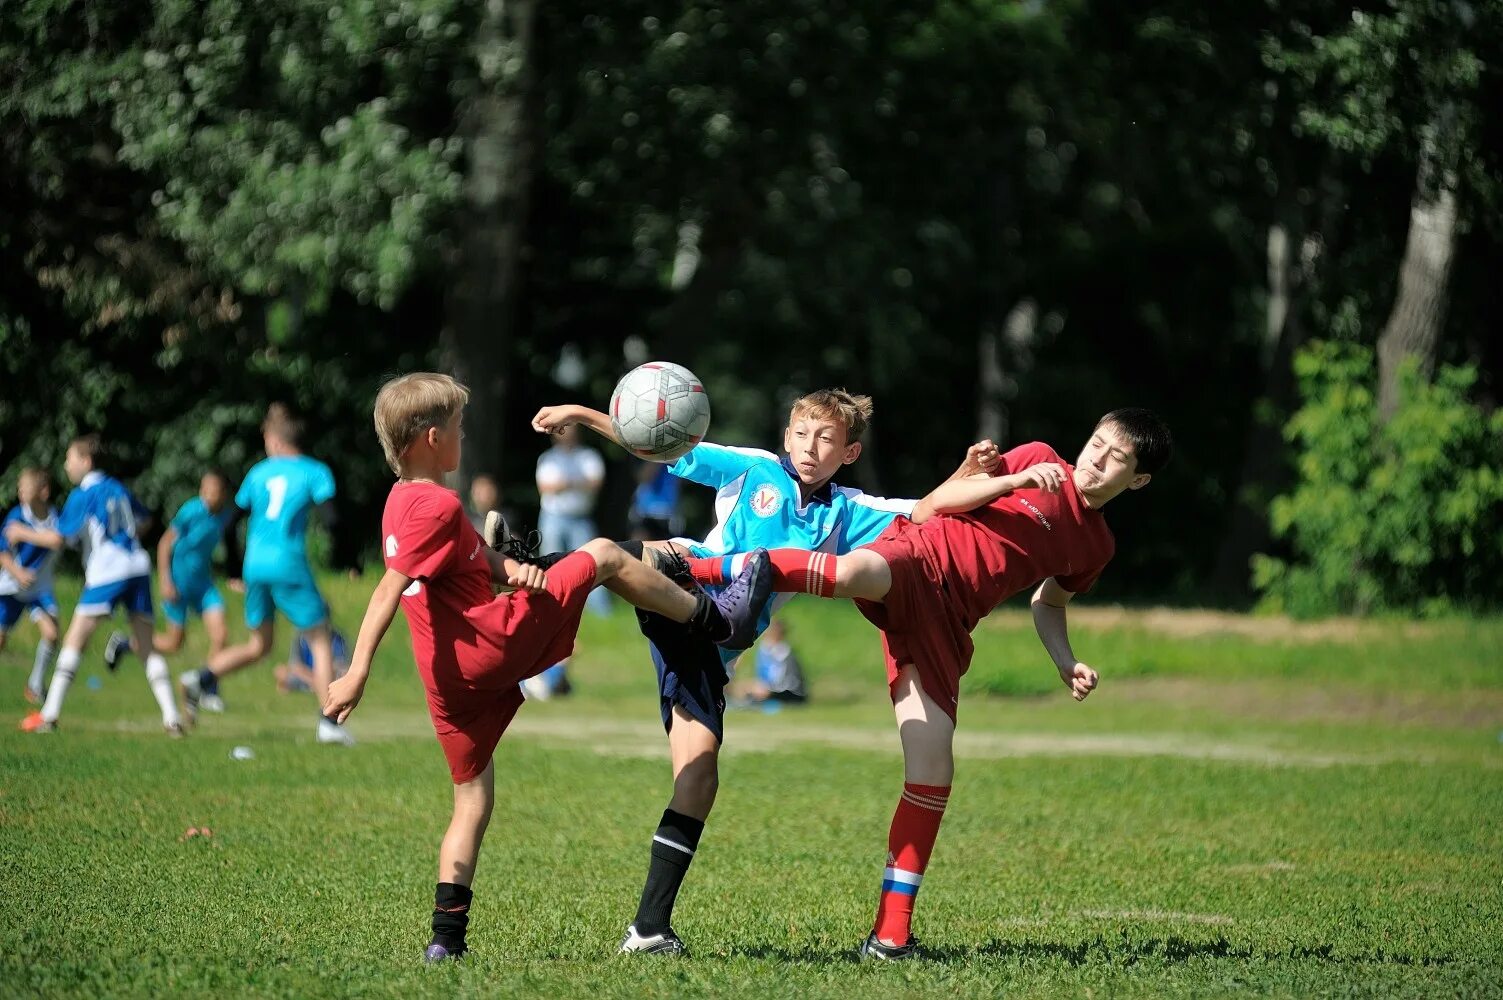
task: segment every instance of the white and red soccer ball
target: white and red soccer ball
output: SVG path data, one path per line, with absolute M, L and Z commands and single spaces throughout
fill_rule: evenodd
M 707 432 L 710 420 L 710 404 L 702 383 L 692 372 L 682 366 L 666 362 L 648 362 L 630 371 L 617 383 L 610 400 L 609 413 L 613 429 L 621 443 L 636 456 L 646 460 L 663 463 L 673 462 L 697 445 Z

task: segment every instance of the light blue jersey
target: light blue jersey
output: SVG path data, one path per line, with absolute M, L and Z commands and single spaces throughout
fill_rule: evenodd
M 0 529 L 0 552 L 8 552 L 18 565 L 32 574 L 35 578 L 29 587 L 22 588 L 17 580 L 8 572 L 0 569 L 0 596 L 16 596 L 24 600 L 38 594 L 51 593 L 53 583 L 53 567 L 58 551 L 24 542 L 13 545 L 6 541 Z M 57 530 L 58 517 L 56 511 L 49 506 L 44 517 L 38 518 L 24 505 L 17 504 L 4 519 L 5 526 L 16 521 L 34 530 Z
M 86 588 L 95 587 L 150 576 L 150 557 L 140 544 L 137 535 L 137 521 L 149 513 L 123 484 L 99 471 L 90 471 L 68 496 L 58 520 L 57 530 L 69 544 L 80 544 L 83 552 Z
M 683 541 L 696 557 L 746 553 L 758 548 L 791 548 L 842 554 L 875 540 L 896 516 L 910 514 L 917 500 L 876 498 L 859 490 L 827 483 L 799 508 L 800 483 L 790 462 L 766 451 L 701 443 L 669 467 L 674 476 L 715 488 L 716 525 L 702 542 Z M 758 625 L 758 635 L 770 621 L 775 608 L 786 602 L 792 594 L 779 594 L 768 605 Z M 729 663 L 739 654 L 735 651 L 721 650 L 723 662 Z
M 174 584 L 180 589 L 190 589 L 196 584 L 211 580 L 212 556 L 236 514 L 227 504 L 216 513 L 210 512 L 200 497 L 195 496 L 187 501 L 179 508 L 170 525 L 177 535 L 172 551 L 171 571 Z
M 306 554 L 305 535 L 310 508 L 334 498 L 335 482 L 332 471 L 323 463 L 304 455 L 268 458 L 255 465 L 247 474 L 236 496 L 236 505 L 250 513 L 243 578 L 249 583 L 295 583 L 312 579 Z

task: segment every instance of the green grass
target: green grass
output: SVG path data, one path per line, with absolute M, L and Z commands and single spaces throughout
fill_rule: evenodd
M 651 675 L 628 615 L 587 619 L 576 664 L 577 698 L 526 707 L 498 754 L 498 809 L 482 859 L 468 962 L 449 969 L 420 966 L 437 841 L 448 817 L 448 777 L 430 731 L 401 625 L 390 635 L 353 728 L 363 743 L 350 752 L 313 745 L 311 699 L 276 695 L 265 667 L 225 684 L 230 709 L 180 744 L 164 739 L 136 664 L 94 689 L 79 679 L 56 737 L 0 731 L 0 995 L 561 996 L 722 995 L 1496 996 L 1503 991 L 1503 677 L 1499 621 L 1372 625 L 1309 636 L 1274 620 L 1201 634 L 1175 634 L 1078 616 L 1076 651 L 1103 671 L 1103 688 L 1082 706 L 1068 702 L 1022 616 L 1000 614 L 979 630 L 977 665 L 963 686 L 957 789 L 918 906 L 917 926 L 933 958 L 898 968 L 857 965 L 850 956 L 869 923 L 900 773 L 875 634 L 850 607 L 803 601 L 789 609 L 794 641 L 811 673 L 816 701 L 805 709 L 731 715 L 720 798 L 674 920 L 695 953 L 687 962 L 620 961 L 611 952 L 633 910 L 668 780 Z M 18 718 L 33 632 L 23 627 L 0 659 L 0 708 Z M 369 583 L 329 581 L 339 622 L 353 630 Z M 189 826 L 212 828 L 212 838 L 179 839 Z M 238 744 L 255 748 L 254 761 L 229 759 Z

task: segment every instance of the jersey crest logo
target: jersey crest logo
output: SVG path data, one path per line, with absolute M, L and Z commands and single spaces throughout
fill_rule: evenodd
M 770 484 L 762 484 L 754 492 L 749 501 L 750 508 L 755 515 L 761 518 L 767 518 L 776 514 L 782 503 L 783 497 L 776 487 Z

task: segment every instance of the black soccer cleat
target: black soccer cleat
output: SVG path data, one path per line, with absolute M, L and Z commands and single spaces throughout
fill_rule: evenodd
M 701 585 L 694 578 L 683 549 L 676 545 L 669 549 L 652 549 L 654 568 L 680 586 L 692 592 L 702 591 Z
M 569 553 L 552 553 L 542 556 L 537 554 L 540 538 L 536 530 L 529 532 L 524 536 L 513 533 L 500 512 L 494 510 L 487 513 L 482 536 L 487 546 L 518 562 L 534 565 L 546 570 L 563 558 Z
M 920 958 L 917 939 L 911 936 L 904 945 L 888 945 L 881 941 L 873 931 L 858 949 L 858 958 L 862 960 L 887 961 L 904 961 Z
M 728 635 L 715 638 L 715 642 L 724 648 L 738 650 L 749 648 L 756 639 L 758 622 L 772 594 L 772 569 L 767 549 L 759 548 L 749 555 L 741 573 L 713 600 L 729 626 Z

